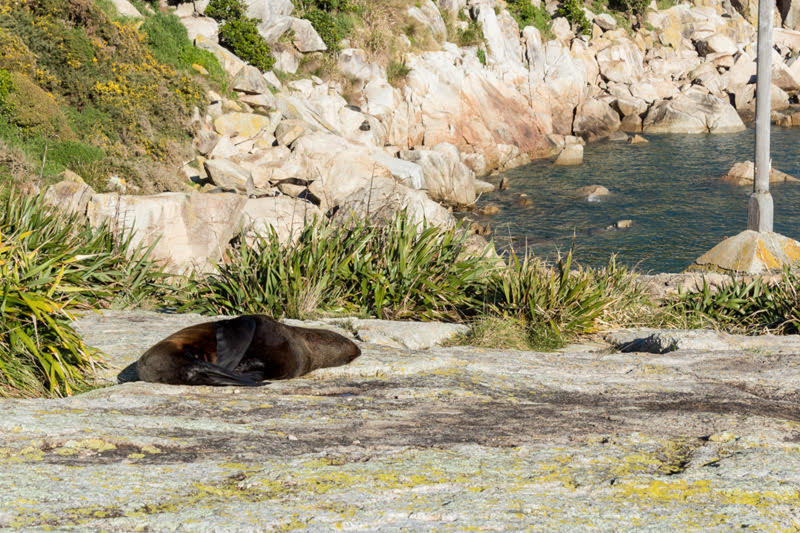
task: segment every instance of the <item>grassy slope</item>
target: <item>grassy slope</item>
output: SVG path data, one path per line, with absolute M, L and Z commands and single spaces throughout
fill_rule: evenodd
M 93 187 L 102 191 L 109 176 L 118 175 L 145 193 L 181 187 L 177 179 L 177 167 L 190 153 L 192 108 L 204 108 L 206 87 L 224 84 L 224 74 L 211 54 L 193 47 L 176 17 L 159 13 L 147 17 L 143 22 L 116 18 L 108 3 L 91 0 L 0 0 L 0 75 L 11 80 L 12 90 L 6 96 L 0 95 L 0 135 L 0 183 L 13 181 L 22 186 L 41 175 L 46 183 L 66 168 L 79 173 Z M 194 65 L 202 65 L 210 74 L 201 75 Z

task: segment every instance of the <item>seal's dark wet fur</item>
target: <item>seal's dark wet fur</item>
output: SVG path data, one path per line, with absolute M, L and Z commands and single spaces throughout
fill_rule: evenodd
M 145 381 L 171 384 L 259 386 L 262 381 L 298 377 L 316 369 L 347 364 L 360 355 L 360 350 L 354 342 L 332 331 L 289 326 L 262 315 L 246 315 L 237 318 L 201 324 L 182 329 L 151 347 L 137 362 L 138 378 Z

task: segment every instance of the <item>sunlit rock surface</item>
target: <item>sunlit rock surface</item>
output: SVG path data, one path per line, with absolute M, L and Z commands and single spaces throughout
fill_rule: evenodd
M 525 529 L 673 529 L 794 528 L 800 520 L 800 357 L 776 340 L 757 349 L 679 350 L 666 354 L 614 353 L 602 346 L 576 346 L 550 354 L 457 347 L 418 350 L 363 344 L 364 354 L 352 364 L 255 389 L 184 387 L 129 383 L 62 400 L 0 401 L 0 526 L 92 530 L 175 529 L 235 531 L 278 529 L 338 530 Z M 112 313 L 83 318 L 78 327 L 90 343 L 105 348 L 112 364 L 121 368 L 157 339 L 203 318 L 196 316 Z

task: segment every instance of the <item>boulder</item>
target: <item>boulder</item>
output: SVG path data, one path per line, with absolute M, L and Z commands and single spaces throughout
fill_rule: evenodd
M 250 65 L 245 65 L 231 81 L 231 86 L 234 90 L 248 94 L 257 94 L 269 92 L 269 88 L 260 70 Z
M 601 50 L 597 54 L 597 62 L 602 76 L 607 80 L 624 83 L 629 83 L 640 80 L 644 72 L 643 67 L 643 57 L 641 52 L 635 44 L 628 39 L 619 39 L 609 46 Z
M 611 14 L 607 13 L 602 13 L 594 16 L 593 22 L 599 26 L 603 31 L 607 31 L 616 29 L 617 25 L 617 21 Z
M 402 95 L 394 91 L 390 107 L 381 106 L 384 116 L 392 117 L 388 122 L 398 122 L 399 131 L 393 131 L 393 137 L 399 145 L 431 147 L 443 142 L 453 143 L 475 169 L 482 174 L 501 167 L 503 156 L 500 145 L 513 145 L 524 157 L 546 157 L 555 151 L 547 136 L 552 130 L 549 100 L 580 98 L 582 88 L 576 80 L 565 80 L 575 91 L 565 96 L 565 90 L 552 91 L 541 84 L 543 99 L 536 93 L 528 93 L 528 83 L 522 83 L 525 94 L 501 80 L 475 58 L 455 56 L 445 50 L 407 55 L 407 64 L 411 69 Z M 527 70 L 520 65 L 521 82 L 527 78 Z M 571 128 L 572 109 L 568 109 L 568 121 L 567 128 Z M 381 117 L 372 110 L 373 102 L 370 96 L 369 113 Z M 493 9 L 482 9 L 480 13 L 489 12 L 494 16 Z M 481 157 L 468 158 L 474 152 Z
M 481 180 L 475 179 L 475 187 L 476 195 L 493 192 L 495 190 L 495 186 L 488 182 Z
M 253 192 L 254 184 L 250 171 L 235 163 L 227 159 L 211 159 L 204 162 L 204 167 L 207 173 L 214 184 L 224 189 L 245 194 L 249 194 Z
M 728 84 L 729 89 L 748 84 L 755 83 L 756 79 L 756 63 L 754 58 L 746 53 L 742 53 L 735 62 L 733 66 L 729 70 L 727 74 Z
M 723 33 L 716 33 L 706 38 L 699 41 L 697 41 L 695 45 L 698 53 L 703 56 L 714 53 L 731 54 L 735 54 L 738 50 L 736 43 L 729 37 Z
M 199 48 L 209 51 L 215 56 L 223 69 L 230 78 L 235 77 L 238 73 L 246 64 L 234 54 L 221 46 L 217 42 L 202 35 L 197 35 L 195 39 L 195 45 Z
M 214 128 L 219 134 L 230 137 L 251 138 L 255 137 L 271 124 L 270 117 L 263 115 L 254 113 L 232 112 L 222 115 L 214 121 Z
M 619 115 L 605 102 L 596 98 L 592 98 L 584 102 L 576 111 L 573 127 L 574 134 L 583 138 L 587 141 L 592 141 L 607 137 L 613 132 L 618 130 L 620 126 L 620 122 Z
M 643 131 L 649 133 L 717 133 L 741 131 L 745 129 L 744 124 L 734 108 L 727 102 L 712 95 L 692 92 L 687 94 L 682 93 L 671 100 L 663 100 L 653 105 L 644 120 L 643 125 Z
M 191 270 L 207 272 L 220 260 L 222 251 L 226 249 L 237 230 L 246 198 L 240 195 L 230 194 L 180 193 L 174 192 L 148 196 L 121 196 L 117 193 L 97 194 L 92 197 L 87 207 L 87 215 L 91 224 L 95 226 L 105 221 L 121 232 L 132 232 L 132 247 L 155 245 L 152 251 L 151 258 L 163 264 L 169 273 L 184 274 Z
M 566 146 L 559 155 L 553 164 L 561 166 L 576 165 L 583 163 L 583 157 L 584 149 L 582 145 L 578 144 L 572 144 Z
M 645 112 L 648 108 L 647 102 L 641 99 L 632 97 L 628 98 L 622 97 L 618 97 L 615 102 L 615 106 L 619 111 L 621 116 L 639 115 Z
M 560 41 L 568 41 L 573 35 L 571 25 L 567 19 L 563 17 L 556 17 L 551 22 L 549 28 L 553 35 Z
M 77 214 L 82 215 L 86 213 L 87 206 L 92 196 L 95 195 L 95 191 L 89 186 L 81 181 L 65 179 L 57 183 L 48 187 L 45 192 L 43 199 L 46 203 L 71 214 Z
M 282 83 L 274 72 L 270 70 L 263 73 L 263 77 L 268 86 L 270 90 L 281 91 L 283 88 Z
M 783 61 L 779 60 L 772 63 L 772 83 L 787 93 L 794 94 L 800 91 L 800 80 L 786 65 Z
M 793 30 L 800 30 L 800 1 L 796 0 L 777 0 L 776 4 L 779 10 L 784 27 Z
M 429 196 L 435 200 L 455 205 L 471 205 L 476 199 L 474 186 L 475 174 L 461 162 L 458 150 L 454 145 L 447 143 L 442 143 L 429 150 L 409 150 L 401 151 L 398 155 L 400 159 L 413 162 L 421 167 L 424 177 L 424 189 L 428 192 Z
M 296 119 L 288 119 L 280 122 L 276 128 L 274 134 L 279 144 L 283 146 L 288 146 L 296 140 L 308 132 L 312 131 L 312 129 L 308 123 L 302 120 Z
M 664 97 L 660 95 L 659 90 L 654 84 L 647 82 L 642 82 L 640 83 L 632 83 L 630 86 L 630 92 L 632 97 L 640 100 L 648 104 Z M 644 111 L 643 109 L 640 113 Z
M 273 94 L 268 89 L 266 92 L 259 94 L 241 94 L 239 97 L 239 101 L 253 107 L 261 107 L 265 109 L 274 109 L 276 106 L 276 100 Z
M 347 195 L 341 202 L 334 220 L 340 223 L 347 223 L 352 216 L 358 219 L 367 219 L 379 223 L 384 223 L 392 220 L 398 212 L 405 210 L 410 218 L 415 224 L 420 225 L 424 222 L 438 227 L 449 228 L 455 226 L 455 220 L 448 210 L 428 197 L 425 192 L 408 188 L 391 178 L 377 177 L 369 183 Z
M 274 229 L 280 244 L 294 243 L 307 224 L 324 218 L 324 214 L 320 208 L 305 200 L 283 196 L 248 199 L 244 206 L 241 219 L 241 226 L 249 242 L 253 242 L 256 237 L 270 238 Z
M 630 115 L 624 117 L 621 121 L 620 128 L 622 131 L 629 132 L 638 132 L 642 131 L 642 118 L 638 115 Z
M 227 159 L 232 158 L 238 155 L 240 151 L 237 147 L 231 140 L 229 137 L 222 136 L 218 138 L 216 143 L 212 149 L 204 154 L 213 159 L 218 158 Z
M 636 134 L 628 138 L 627 142 L 629 143 L 627 144 L 645 144 L 649 142 L 648 140 L 640 135 Z
M 299 51 L 305 53 L 323 51 L 327 50 L 327 46 L 318 34 L 309 20 L 303 19 L 291 18 L 291 29 L 294 33 L 292 42 Z
M 391 173 L 392 177 L 405 186 L 414 189 L 424 189 L 426 185 L 425 175 L 423 169 L 419 164 L 399 158 L 392 157 L 384 152 L 380 151 L 371 152 L 372 159 L 378 164 L 384 167 Z
M 243 0 L 246 7 L 246 15 L 251 18 L 254 18 L 264 23 L 268 24 L 280 18 L 289 16 L 292 12 L 294 7 L 291 0 Z
M 317 132 L 304 135 L 295 141 L 292 146 L 294 157 L 302 160 L 306 175 L 293 176 L 311 181 L 309 189 L 321 202 L 321 207 L 326 210 L 337 205 L 356 190 L 368 185 L 372 181 L 380 177 L 393 179 L 390 171 L 382 165 L 376 163 L 367 147 L 355 144 L 339 136 L 327 133 Z
M 385 71 L 375 64 L 370 62 L 365 51 L 360 49 L 352 48 L 348 48 L 341 51 L 338 56 L 337 63 L 339 70 L 343 76 L 349 79 L 362 82 L 366 82 L 373 79 L 386 77 Z
M 210 41 L 218 43 L 219 26 L 218 22 L 209 17 L 200 17 L 190 16 L 180 18 L 181 22 L 186 29 L 190 41 L 195 41 L 199 35 Z
M 750 160 L 742 162 L 736 162 L 725 176 L 721 178 L 721 182 L 733 185 L 742 186 L 752 186 L 754 182 L 754 176 L 755 172 L 754 163 Z M 770 183 L 777 183 L 796 182 L 800 183 L 799 179 L 770 167 L 769 179 Z

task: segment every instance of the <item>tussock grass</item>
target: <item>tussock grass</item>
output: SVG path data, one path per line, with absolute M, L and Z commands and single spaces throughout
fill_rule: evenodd
M 723 287 L 713 289 L 705 280 L 702 289 L 695 291 L 683 291 L 666 302 L 664 312 L 670 324 L 685 328 L 710 328 L 748 334 L 768 332 L 780 334 L 800 334 L 800 276 L 788 268 L 783 271 L 780 280 L 768 282 L 760 278 L 749 280 L 739 279 L 732 277 Z
M 291 245 L 280 246 L 275 235 L 259 239 L 250 247 L 242 242 L 228 252 L 228 256 L 211 276 L 192 278 L 180 293 L 180 309 L 208 313 L 265 313 L 280 317 L 304 318 L 317 314 L 354 314 L 391 319 L 407 318 L 457 320 L 463 313 L 479 307 L 478 291 L 470 290 L 496 267 L 486 259 L 462 255 L 466 245 L 465 234 L 457 229 L 445 230 L 429 227 L 419 229 L 404 213 L 385 226 L 373 226 L 370 221 L 354 221 L 346 226 L 328 225 L 321 221 L 308 225 Z
M 476 327 L 470 341 L 483 345 L 496 340 L 500 346 L 524 346 L 542 349 L 558 348 L 573 338 L 627 321 L 635 309 L 646 307 L 646 299 L 633 281 L 634 275 L 612 260 L 606 269 L 572 269 L 572 255 L 552 266 L 530 256 L 509 258 L 508 266 L 493 259 L 464 254 L 466 243 L 464 228 L 444 230 L 433 227 L 417 228 L 404 213 L 385 226 L 374 226 L 368 221 L 355 221 L 345 226 L 333 226 L 318 222 L 307 227 L 292 245 L 281 246 L 273 235 L 248 247 L 243 239 L 209 277 L 193 277 L 175 297 L 181 310 L 209 313 L 263 313 L 300 319 L 318 314 L 353 314 L 391 319 L 474 321 Z M 486 324 L 513 324 L 495 337 Z
M 95 353 L 84 344 L 69 324 L 74 310 L 112 306 L 138 305 L 163 287 L 163 275 L 148 259 L 149 249 L 132 249 L 130 236 L 117 236 L 106 226 L 91 228 L 82 219 L 49 209 L 39 197 L 26 197 L 12 191 L 0 204 L 0 396 L 67 395 L 88 387 L 88 375 L 97 362 Z

